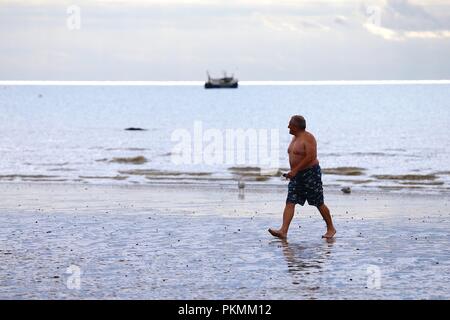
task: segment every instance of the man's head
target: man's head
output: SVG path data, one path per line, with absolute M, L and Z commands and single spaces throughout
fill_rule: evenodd
M 304 117 L 299 115 L 295 115 L 291 117 L 288 127 L 290 129 L 289 133 L 293 135 L 295 135 L 300 132 L 305 131 L 306 127 L 306 121 Z

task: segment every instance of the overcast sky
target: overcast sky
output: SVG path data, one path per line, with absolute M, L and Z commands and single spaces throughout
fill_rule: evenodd
M 450 79 L 450 0 L 273 0 L 71 0 L 0 0 L 0 80 L 204 80 L 206 69 L 213 75 L 220 75 L 223 69 L 233 73 L 241 80 L 397 80 Z

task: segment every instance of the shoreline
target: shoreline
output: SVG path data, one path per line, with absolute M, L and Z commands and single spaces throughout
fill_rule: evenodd
M 0 210 L 33 209 L 36 204 L 30 201 L 38 201 L 38 197 L 42 197 L 41 203 L 47 205 L 51 202 L 62 204 L 67 201 L 76 201 L 95 202 L 108 201 L 108 197 L 117 197 L 123 201 L 142 201 L 148 192 L 150 196 L 144 204 L 151 206 L 161 202 L 161 198 L 154 196 L 160 194 L 169 195 L 174 192 L 185 194 L 179 198 L 181 203 L 185 202 L 187 195 L 192 194 L 206 202 L 213 202 L 214 197 L 224 194 L 229 202 L 240 202 L 245 204 L 245 196 L 256 199 L 260 195 L 269 195 L 267 202 L 275 202 L 283 205 L 287 192 L 287 186 L 258 184 L 247 184 L 243 192 L 244 198 L 240 199 L 239 192 L 236 184 L 225 184 L 221 185 L 192 183 L 188 184 L 163 183 L 143 184 L 122 184 L 90 183 L 84 184 L 60 182 L 0 182 L 0 192 L 4 195 Z M 378 190 L 352 190 L 352 194 L 345 194 L 337 188 L 324 187 L 325 202 L 336 202 L 341 203 L 347 201 L 352 204 L 362 201 L 378 201 L 382 199 L 390 201 L 435 202 L 449 203 L 450 199 L 450 193 L 412 193 Z M 121 198 L 121 191 L 128 192 L 126 199 Z M 65 210 L 70 210 L 71 206 L 65 206 Z M 303 208 L 309 208 L 307 202 Z M 173 205 L 178 203 L 174 200 Z M 28 196 L 33 194 L 34 198 Z M 16 208 L 15 204 L 21 206 Z M 133 197 L 133 192 L 137 193 Z
M 106 187 L 129 188 L 179 188 L 184 189 L 188 188 L 201 189 L 224 189 L 232 191 L 237 189 L 238 180 L 234 178 L 225 179 L 197 181 L 193 180 L 175 181 L 157 179 L 148 181 L 144 183 L 136 182 L 123 183 L 119 180 L 115 182 L 100 179 L 97 181 L 81 181 L 57 180 L 10 181 L 0 180 L 0 188 L 11 186 L 30 186 L 43 187 L 50 186 L 81 187 Z M 409 196 L 450 198 L 450 187 L 442 187 L 438 189 L 431 189 L 418 186 L 397 186 L 393 185 L 379 186 L 364 186 L 360 184 L 349 184 L 323 183 L 324 195 L 328 194 L 343 195 L 341 189 L 345 187 L 349 187 L 352 194 L 365 195 L 392 196 Z M 274 190 L 278 192 L 282 192 L 287 191 L 287 181 L 285 184 L 275 183 L 272 181 L 259 182 L 255 181 L 245 181 L 246 186 L 246 190 L 260 191 L 262 192 L 266 191 L 270 192 Z

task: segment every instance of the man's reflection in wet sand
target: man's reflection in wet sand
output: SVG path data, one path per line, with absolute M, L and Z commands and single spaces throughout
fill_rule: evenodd
M 292 283 L 295 285 L 307 285 L 315 280 L 320 281 L 319 277 L 321 272 L 322 266 L 330 256 L 335 239 L 331 238 L 322 241 L 316 245 L 316 243 L 306 246 L 294 243 L 290 243 L 286 240 L 273 241 L 281 245 L 282 251 L 287 263 L 288 271 L 292 276 Z M 318 289 L 318 287 L 314 287 L 313 289 Z

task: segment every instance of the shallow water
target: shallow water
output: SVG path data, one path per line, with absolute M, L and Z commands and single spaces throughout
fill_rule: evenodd
M 227 169 L 238 164 L 174 164 L 171 157 L 175 143 L 170 138 L 175 129 L 185 129 L 192 133 L 195 121 L 201 121 L 204 129 L 262 129 L 278 129 L 280 134 L 279 167 L 285 170 L 288 164 L 285 150 L 290 139 L 286 127 L 291 114 L 302 114 L 307 118 L 309 128 L 318 138 L 321 167 L 335 174 L 324 174 L 324 184 L 337 188 L 346 184 L 356 188 L 394 190 L 448 192 L 450 179 L 450 140 L 447 135 L 450 124 L 450 91 L 447 85 L 335 86 L 243 86 L 236 90 L 206 90 L 197 86 L 90 87 L 74 86 L 0 86 L 0 153 L 0 181 L 16 181 L 63 180 L 76 183 L 93 183 L 147 184 L 167 178 L 167 172 L 186 172 L 190 175 L 177 175 L 177 182 L 208 182 L 208 177 L 194 177 L 193 172 L 208 172 L 215 183 L 232 183 L 240 176 Z M 382 175 L 432 175 L 436 175 L 431 184 L 399 179 L 379 179 Z M 162 171 L 159 176 L 153 175 L 153 180 L 145 175 L 119 173 L 137 169 Z M 278 177 L 258 178 L 248 175 L 247 180 L 265 184 L 282 184 Z M 361 174 L 348 174 L 341 167 L 356 167 L 362 169 Z M 141 127 L 147 131 L 125 131 L 130 127 Z M 255 166 L 247 158 L 246 166 Z

